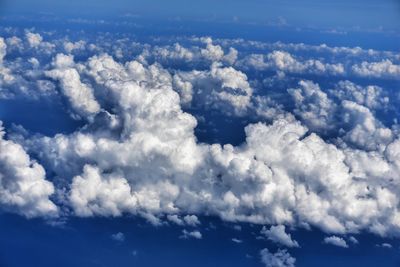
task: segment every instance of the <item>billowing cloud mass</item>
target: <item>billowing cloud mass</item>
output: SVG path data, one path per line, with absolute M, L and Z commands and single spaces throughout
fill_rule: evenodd
M 108 40 L 108 35 L 86 40 L 53 39 L 47 35 L 26 31 L 22 37 L 10 36 L 0 39 L 0 99 L 26 98 L 37 101 L 61 99 L 72 118 L 81 122 L 82 126 L 68 133 L 62 132 L 52 136 L 28 133 L 14 133 L 7 141 L 1 129 L 0 148 L 1 207 L 30 217 L 53 215 L 61 208 L 73 216 L 121 216 L 128 214 L 142 216 L 155 225 L 166 221 L 190 229 L 182 231 L 182 238 L 202 238 L 201 232 L 192 228 L 200 225 L 199 216 L 210 215 L 231 222 L 248 222 L 269 226 L 261 230 L 268 240 L 291 248 L 300 246 L 286 230 L 300 227 L 316 227 L 324 232 L 343 235 L 365 231 L 384 236 L 400 234 L 400 151 L 399 126 L 395 118 L 398 101 L 380 80 L 395 79 L 396 69 L 393 53 L 349 48 L 287 44 L 263 44 L 231 40 L 213 40 L 209 38 L 187 38 L 180 44 L 175 39 L 169 45 L 133 43 L 128 39 Z M 245 125 L 243 139 L 237 144 L 221 141 L 212 142 L 199 138 L 198 132 L 206 125 L 210 133 L 218 133 L 226 123 Z M 266 266 L 294 266 L 295 261 L 284 249 L 274 253 L 264 250 L 260 253 Z M 325 239 L 325 243 L 347 246 L 346 240 L 333 236 Z M 27 60 L 8 60 L 8 52 L 20 55 Z M 257 55 L 240 49 L 249 46 L 258 49 Z M 381 63 L 367 62 L 369 56 Z M 56 196 L 54 202 L 48 198 L 55 192 Z M 332 81 L 326 82 L 327 75 L 332 75 Z M 52 178 L 63 183 L 51 183 Z M 47 181 L 45 169 L 51 176 Z M 362 85 L 355 82 L 364 78 Z M 378 79 L 375 85 L 370 78 Z M 297 51 L 307 51 L 300 56 Z M 208 121 L 214 115 L 217 119 Z
M 9 211 L 15 211 L 27 217 L 48 216 L 56 216 L 58 209 L 48 197 L 54 193 L 54 187 L 52 183 L 46 180 L 44 168 L 39 164 L 31 159 L 24 149 L 20 145 L 4 138 L 5 133 L 0 120 L 0 198 L 0 207 Z

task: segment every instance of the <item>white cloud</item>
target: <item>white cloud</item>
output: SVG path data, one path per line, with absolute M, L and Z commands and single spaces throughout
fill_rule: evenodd
M 391 249 L 392 247 L 392 245 L 388 243 L 381 243 L 383 244 L 379 244 L 375 246 L 382 248 Z
M 261 259 L 262 263 L 267 267 L 294 267 L 295 265 L 296 259 L 291 256 L 287 251 L 288 250 L 279 250 L 275 253 L 274 254 L 270 252 L 266 247 L 265 249 L 264 249 L 260 251 Z
M 271 226 L 269 230 L 264 226 L 261 231 L 261 234 L 265 235 L 268 239 L 276 243 L 289 247 L 299 247 L 299 245 L 297 241 L 292 239 L 290 234 L 287 234 L 285 230 L 285 226 L 283 225 L 278 225 L 276 226 Z
M 345 68 L 341 63 L 335 64 L 325 63 L 319 60 L 313 59 L 302 60 L 296 58 L 289 53 L 285 51 L 276 50 L 266 55 L 252 54 L 244 58 L 238 65 L 248 68 L 249 67 L 258 70 L 270 69 L 271 70 L 280 71 L 290 73 L 307 74 L 332 75 L 342 75 L 346 74 Z
M 350 81 L 346 80 L 347 81 L 340 81 L 335 87 L 335 89 L 331 90 L 331 93 L 337 97 L 341 100 L 347 100 L 352 101 L 360 105 L 362 105 L 371 109 L 383 109 L 388 106 L 389 101 L 389 97 L 385 95 L 383 88 L 377 86 L 371 85 L 364 87 L 358 85 Z
M 29 31 L 26 31 L 25 34 L 25 36 L 28 42 L 29 46 L 33 48 L 37 48 L 41 43 L 43 40 L 42 36 L 38 33 L 33 33 Z
M 183 219 L 187 225 L 191 226 L 195 226 L 200 225 L 200 222 L 198 218 L 196 217 L 198 216 L 192 215 L 185 215 Z
M 336 119 L 334 118 L 336 105 L 332 100 L 328 98 L 327 94 L 320 89 L 319 85 L 309 81 L 300 80 L 299 84 L 299 88 L 293 89 L 289 89 L 288 92 L 292 97 L 295 103 L 296 108 L 294 110 L 295 114 L 301 117 L 302 121 L 312 130 L 321 131 L 323 132 L 332 129 L 334 126 L 333 121 Z
M 229 65 L 226 58 L 213 43 L 207 56 L 223 64 L 209 62 L 200 70 L 181 70 L 163 68 L 159 63 L 149 64 L 139 51 L 133 56 L 128 46 L 106 48 L 114 43 L 109 40 L 97 43 L 90 53 L 95 53 L 120 49 L 123 56 L 128 55 L 137 60 L 119 62 L 104 52 L 85 61 L 75 62 L 72 56 L 58 55 L 49 63 L 51 56 L 35 56 L 40 64 L 35 67 L 30 63 L 6 62 L 9 69 L 28 69 L 35 81 L 45 73 L 60 82 L 61 92 L 77 114 L 85 118 L 86 125 L 70 134 L 58 134 L 52 137 L 34 135 L 18 141 L 52 173 L 68 185 L 66 202 L 61 204 L 78 216 L 121 216 L 125 214 L 141 215 L 156 225 L 164 219 L 187 226 L 198 225 L 192 214 L 216 216 L 228 221 L 293 226 L 312 225 L 326 232 L 340 234 L 368 231 L 381 235 L 397 235 L 400 229 L 399 196 L 396 183 L 400 169 L 400 144 L 396 127 L 386 128 L 375 116 L 374 110 L 383 103 L 384 94 L 379 88 L 359 87 L 353 84 L 339 85 L 344 91 L 336 95 L 328 91 L 323 91 L 316 83 L 303 81 L 291 93 L 295 101 L 295 112 L 299 122 L 284 107 L 286 93 L 274 99 L 258 95 L 252 85 L 261 81 L 251 81 L 245 72 Z M 239 116 L 249 115 L 253 111 L 263 118 L 263 122 L 251 124 L 245 128 L 245 140 L 240 146 L 198 143 L 195 133 L 197 122 L 194 116 L 181 109 L 190 103 L 206 110 L 212 107 L 216 110 Z M 329 74 L 329 68 L 314 61 L 304 64 L 299 57 L 282 53 L 271 54 L 269 59 L 280 72 L 303 71 L 307 73 L 322 70 Z M 324 140 L 318 134 L 331 126 L 342 139 Z M 56 42 L 58 51 L 64 51 L 65 38 Z M 16 77 L 18 87 L 32 88 Z M 53 87 L 53 82 L 40 82 L 44 89 Z M 200 48 L 188 49 L 195 55 Z M 177 47 L 175 52 L 188 52 Z M 257 112 L 258 104 L 265 107 Z M 344 119 L 332 118 L 333 114 Z M 44 180 L 44 174 L 36 176 Z M 45 214 L 44 209 L 36 214 Z
M 203 71 L 181 72 L 177 74 L 174 78 L 176 89 L 184 103 L 189 103 L 194 101 L 198 105 L 204 105 L 213 107 L 213 108 L 225 110 L 232 113 L 240 115 L 244 114 L 251 104 L 251 98 L 254 90 L 250 87 L 246 74 L 231 67 L 223 67 L 219 64 L 216 63 L 211 65 L 210 71 Z
M 374 78 L 382 78 L 399 79 L 400 75 L 400 65 L 398 65 L 394 64 L 391 60 L 387 59 L 386 59 L 379 62 L 367 62 L 365 61 L 360 64 L 354 65 L 352 66 L 352 70 L 355 74 L 363 77 Z
M 100 111 L 100 106 L 96 100 L 93 94 L 93 89 L 86 84 L 81 82 L 79 72 L 73 67 L 74 63 L 72 56 L 67 56 L 63 54 L 58 54 L 53 61 L 54 69 L 45 72 L 47 76 L 59 81 L 62 92 L 69 100 L 74 110 L 80 115 L 85 117 L 93 115 Z
M 348 248 L 348 244 L 347 243 L 343 238 L 335 236 L 332 236 L 324 238 L 324 243 L 340 247 L 347 248 Z
M 116 233 L 111 235 L 111 238 L 116 241 L 121 242 L 125 241 L 125 236 L 122 232 L 118 232 Z
M 7 47 L 6 42 L 5 44 L 4 38 L 0 37 L 0 65 L 2 65 L 4 57 L 6 56 L 7 50 L 6 52 Z
M 188 239 L 192 238 L 197 239 L 202 239 L 202 234 L 198 231 L 197 230 L 193 231 L 188 231 L 186 229 L 182 230 L 182 235 L 179 237 L 183 239 Z
M 351 236 L 350 235 L 349 240 L 350 242 L 354 244 L 358 244 L 359 242 L 355 237 Z
M 35 217 L 39 216 L 52 217 L 58 215 L 58 209 L 55 205 L 49 198 L 54 192 L 54 188 L 53 184 L 45 179 L 45 171 L 43 167 L 35 161 L 31 159 L 22 146 L 4 138 L 5 133 L 0 120 L 0 206 L 7 211 L 19 213 L 27 217 Z

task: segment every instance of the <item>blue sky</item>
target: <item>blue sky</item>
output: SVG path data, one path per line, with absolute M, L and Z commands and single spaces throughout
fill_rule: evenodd
M 288 0 L 220 1 L 150 1 L 3 0 L 0 7 L 0 266 L 219 266 L 291 267 L 326 266 L 400 266 L 400 108 L 400 6 L 398 1 L 355 0 L 349 1 Z
M 65 0 L 58 1 L 44 0 L 33 1 L 25 0 L 3 0 L 3 8 L 5 12 L 28 13 L 48 12 L 70 16 L 114 16 L 128 13 L 153 18 L 163 18 L 180 17 L 187 20 L 200 19 L 239 20 L 239 21 L 264 23 L 272 21 L 285 21 L 294 25 L 308 25 L 316 27 L 356 27 L 375 28 L 382 27 L 399 29 L 400 7 L 398 1 L 394 0 L 381 1 L 377 0 L 328 1 L 318 0 L 305 0 L 299 1 L 283 0 L 259 0 L 247 1 L 237 0 L 229 1 L 225 0 L 213 1 L 209 0 L 201 1 L 191 1 L 177 0 L 169 1 L 153 0 L 147 1 L 141 0 L 131 1 L 123 0 L 109 1 L 103 0 L 97 1 L 91 0 L 83 1 L 73 0 L 69 1 Z

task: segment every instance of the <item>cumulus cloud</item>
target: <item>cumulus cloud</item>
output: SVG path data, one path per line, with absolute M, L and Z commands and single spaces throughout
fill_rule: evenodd
M 290 53 L 283 51 L 276 50 L 266 55 L 254 54 L 250 55 L 242 60 L 241 64 L 245 67 L 249 67 L 258 70 L 271 69 L 269 70 L 281 71 L 289 73 L 295 73 L 302 74 L 306 73 L 313 74 L 321 74 L 328 75 L 326 74 L 337 75 L 345 75 L 345 69 L 343 65 L 339 63 L 337 64 L 324 63 L 319 60 L 312 59 L 308 59 L 303 61 L 295 58 Z
M 261 259 L 262 263 L 267 267 L 294 267 L 295 265 L 296 259 L 291 256 L 287 251 L 288 250 L 279 250 L 275 253 L 272 253 L 266 248 L 260 251 Z
M 327 131 L 334 127 L 333 121 L 335 120 L 335 110 L 336 106 L 334 102 L 329 98 L 327 94 L 320 89 L 319 85 L 314 83 L 310 81 L 305 81 L 303 80 L 299 82 L 299 88 L 293 89 L 288 89 L 289 94 L 291 95 L 294 101 L 296 107 L 294 110 L 295 114 L 301 117 L 302 121 L 312 130 L 317 131 Z
M 246 74 L 231 67 L 222 67 L 220 64 L 216 63 L 211 66 L 210 71 L 203 71 L 181 72 L 177 74 L 174 78 L 176 89 L 184 103 L 194 102 L 201 105 L 210 106 L 214 108 L 228 111 L 239 115 L 244 114 L 251 104 L 251 98 L 254 90 L 250 87 Z
M 31 159 L 21 145 L 5 139 L 5 133 L 0 120 L 0 179 L 1 183 L 0 188 L 0 206 L 7 211 L 16 212 L 27 217 L 48 216 L 52 217 L 57 215 L 58 210 L 54 203 L 49 198 L 54 192 L 54 188 L 53 184 L 45 179 L 45 171 L 43 167 L 35 161 Z
M 187 215 L 182 218 L 175 214 L 171 215 L 167 215 L 167 219 L 172 222 L 176 224 L 181 226 L 185 225 L 190 226 L 195 226 L 200 225 L 200 222 L 196 215 Z
M 125 236 L 122 232 L 118 232 L 116 233 L 111 235 L 111 238 L 116 241 L 121 242 L 125 241 Z
M 3 62 L 3 60 L 6 55 L 7 51 L 6 52 L 7 47 L 6 42 L 5 44 L 4 38 L 0 38 L 0 64 L 4 63 Z
M 357 64 L 352 66 L 352 70 L 355 74 L 363 77 L 372 78 L 383 78 L 398 79 L 400 76 L 400 65 L 398 65 L 394 64 L 391 60 L 387 59 L 386 59 L 379 62 L 367 62 L 365 61 L 360 64 Z
M 38 33 L 33 33 L 29 31 L 26 31 L 25 35 L 26 39 L 27 40 L 30 47 L 35 48 L 39 46 L 43 40 L 42 36 Z
M 268 239 L 276 243 L 289 247 L 299 247 L 299 245 L 296 240 L 291 239 L 291 235 L 286 233 L 284 225 L 278 225 L 276 226 L 271 226 L 270 229 L 263 227 L 261 231 L 261 234 L 265 235 Z
M 182 239 L 188 239 L 192 238 L 197 239 L 202 239 L 202 234 L 198 231 L 197 230 L 193 231 L 188 231 L 185 229 L 183 230 L 182 231 L 182 235 L 179 237 Z
M 353 149 L 344 150 L 326 142 L 316 134 L 307 134 L 308 129 L 298 121 L 278 118 L 273 124 L 257 123 L 245 127 L 246 142 L 240 146 L 214 144 L 210 145 L 198 143 L 194 134 L 196 118 L 182 111 L 179 95 L 173 90 L 172 76 L 158 65 L 145 66 L 135 61 L 122 65 L 106 55 L 90 58 L 87 63 L 80 65 L 81 71 L 92 77 L 99 94 L 109 96 L 105 100 L 115 114 L 103 113 L 85 128 L 70 135 L 59 134 L 53 138 L 35 138 L 27 144 L 32 149 L 41 151 L 41 158 L 58 176 L 72 180 L 69 197 L 72 208 L 78 216 L 119 216 L 125 213 L 139 214 L 155 222 L 164 215 L 193 214 L 213 214 L 225 220 L 270 224 L 310 224 L 329 232 L 341 233 L 358 231 L 362 229 L 382 233 L 389 231 L 398 231 L 398 199 L 384 179 L 389 174 L 395 177 L 392 165 L 385 158 L 380 159 L 388 166 L 386 173 L 374 171 L 374 176 L 368 176 L 379 161 L 371 154 L 358 155 Z M 355 173 L 357 156 L 365 158 L 365 165 L 358 165 L 359 173 Z M 387 153 L 394 159 L 396 149 L 394 145 Z M 375 124 L 372 134 L 374 140 L 379 129 Z M 315 85 L 308 85 L 323 98 Z M 174 216 L 168 218 L 177 222 L 182 219 Z M 364 179 L 357 179 L 360 173 L 365 173 Z M 231 87 L 241 83 L 231 80 Z M 385 147 L 385 139 L 381 142 Z
M 348 244 L 347 243 L 343 238 L 335 236 L 332 236 L 324 238 L 324 243 L 340 247 L 347 248 L 348 248 Z
M 30 205 L 41 203 L 48 208 L 29 208 L 35 215 L 50 213 L 57 209 L 48 198 L 54 190 L 50 182 L 46 182 L 43 169 L 26 155 L 31 152 L 51 173 L 66 184 L 65 202 L 59 204 L 76 216 L 120 216 L 130 214 L 142 216 L 157 225 L 162 219 L 187 227 L 199 226 L 198 216 L 206 214 L 219 217 L 226 221 L 279 225 L 268 230 L 268 235 L 292 245 L 297 244 L 285 231 L 285 226 L 314 226 L 326 232 L 339 234 L 369 231 L 381 235 L 398 234 L 400 229 L 398 175 L 400 168 L 400 143 L 395 127 L 389 128 L 378 120 L 374 111 L 387 102 L 385 93 L 379 87 L 358 86 L 349 82 L 338 83 L 336 93 L 321 88 L 317 83 L 301 79 L 297 86 L 275 99 L 260 94 L 253 86 L 260 84 L 240 66 L 240 54 L 231 49 L 227 55 L 222 47 L 207 38 L 201 41 L 206 47 L 186 50 L 178 45 L 161 50 L 154 58 L 190 58 L 191 52 L 195 59 L 198 51 L 209 62 L 205 69 L 171 69 L 145 59 L 141 50 L 134 55 L 128 53 L 130 47 L 122 45 L 129 42 L 118 42 L 123 60 L 115 60 L 116 51 L 111 42 L 97 42 L 94 48 L 88 43 L 81 49 L 88 49 L 88 55 L 77 60 L 71 55 L 60 54 L 40 57 L 13 66 L 29 66 L 31 80 L 39 80 L 42 88 L 52 88 L 53 80 L 59 83 L 60 92 L 76 117 L 84 118 L 85 125 L 70 134 L 60 133 L 54 136 L 31 135 L 22 140 L 1 141 L 11 147 L 19 147 L 25 157 L 23 168 L 37 173 L 33 176 L 44 189 Z M 245 129 L 245 138 L 240 146 L 199 143 L 195 134 L 197 119 L 186 111 L 197 109 L 217 111 L 242 118 L 249 114 L 249 108 L 264 120 L 247 125 Z M 340 64 L 313 60 L 309 61 L 283 51 L 276 51 L 260 57 L 265 67 L 287 73 L 330 74 L 343 73 Z M 63 39 L 57 43 L 57 51 L 76 52 L 75 43 L 69 44 Z M 322 133 L 332 128 L 333 140 L 324 140 Z M 290 110 L 283 104 L 288 96 L 293 100 L 294 108 Z M 5 55 L 6 45 L 2 44 L 2 62 L 9 68 Z M 22 207 L 22 214 L 26 212 L 25 204 L 6 203 L 10 206 Z M 247 119 L 257 121 L 259 117 Z M 137 46 L 143 49 L 148 45 Z
M 55 58 L 53 62 L 54 67 L 51 71 L 46 71 L 46 75 L 51 78 L 59 81 L 63 94 L 67 97 L 75 111 L 80 115 L 87 117 L 95 114 L 100 111 L 100 106 L 94 97 L 92 88 L 86 84 L 81 82 L 79 72 L 73 67 L 74 63 L 73 57 L 62 54 L 58 54 Z
M 389 97 L 387 96 L 382 88 L 378 86 L 370 85 L 363 87 L 354 83 L 350 81 L 346 80 L 347 81 L 340 81 L 331 92 L 336 97 L 341 100 L 347 100 L 352 101 L 360 105 L 362 105 L 371 109 L 383 109 L 388 106 L 389 101 Z

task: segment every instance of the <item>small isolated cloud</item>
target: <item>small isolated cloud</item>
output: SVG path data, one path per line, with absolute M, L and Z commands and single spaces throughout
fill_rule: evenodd
M 242 243 L 243 241 L 239 239 L 235 238 L 230 239 L 235 243 Z
M 123 242 L 125 239 L 125 235 L 123 233 L 119 232 L 118 233 L 112 234 L 111 237 L 112 239 L 119 242 Z
M 188 231 L 185 229 L 183 230 L 182 231 L 182 235 L 179 237 L 182 239 L 188 239 L 192 238 L 197 239 L 202 239 L 202 235 L 198 230 L 192 231 Z
M 381 243 L 383 244 L 378 244 L 376 245 L 377 247 L 391 249 L 392 247 L 392 245 L 388 243 Z
M 351 236 L 350 236 L 348 240 L 354 244 L 358 244 L 359 242 L 355 237 Z
M 237 231 L 241 231 L 242 229 L 243 228 L 239 225 L 235 225 L 234 224 L 233 229 Z
M 289 247 L 299 247 L 298 241 L 292 240 L 291 235 L 286 233 L 285 230 L 285 226 L 283 225 L 279 225 L 277 226 L 271 226 L 269 230 L 267 230 L 265 226 L 261 229 L 261 234 L 265 235 L 268 239 L 276 243 Z
M 296 259 L 290 255 L 287 251 L 288 250 L 280 250 L 280 249 L 275 253 L 274 254 L 270 252 L 266 247 L 265 249 L 264 249 L 260 251 L 261 259 L 262 263 L 264 263 L 266 267 L 294 267 Z
M 347 248 L 348 248 L 348 244 L 347 243 L 343 238 L 335 236 L 329 236 L 331 237 L 326 237 L 323 242 L 326 244 L 328 244 L 340 247 Z

